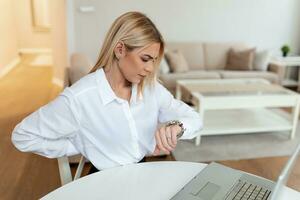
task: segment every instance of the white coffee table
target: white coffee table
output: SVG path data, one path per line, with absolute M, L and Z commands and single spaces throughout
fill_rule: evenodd
M 176 99 L 181 99 L 183 91 L 191 95 L 191 100 L 196 109 L 200 114 L 204 122 L 204 126 L 196 138 L 196 145 L 200 144 L 201 135 L 239 134 L 244 133 L 266 132 L 277 131 L 290 131 L 290 139 L 294 137 L 298 120 L 299 110 L 299 94 L 290 90 L 286 89 L 279 85 L 271 84 L 266 80 L 262 79 L 220 79 L 216 80 L 181 80 L 177 81 L 176 94 Z M 288 107 L 292 108 L 292 115 L 278 108 L 286 108 Z

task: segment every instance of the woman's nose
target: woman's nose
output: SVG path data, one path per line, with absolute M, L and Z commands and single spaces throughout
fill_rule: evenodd
M 153 64 L 149 64 L 151 65 L 146 65 L 145 70 L 146 71 L 149 73 L 153 73 L 152 72 L 154 68 Z

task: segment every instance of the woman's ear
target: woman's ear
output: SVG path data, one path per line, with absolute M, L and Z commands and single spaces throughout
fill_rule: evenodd
M 117 59 L 119 60 L 121 58 L 125 57 L 126 53 L 126 51 L 125 44 L 122 42 L 118 42 L 115 48 L 114 47 L 114 52 Z

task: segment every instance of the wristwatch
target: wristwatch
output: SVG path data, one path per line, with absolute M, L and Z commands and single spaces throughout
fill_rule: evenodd
M 177 120 L 170 120 L 172 121 L 168 121 L 166 124 L 166 127 L 174 125 L 177 125 L 181 127 L 181 131 L 177 134 L 177 139 L 179 139 L 184 133 L 186 129 L 185 127 L 184 129 L 183 123 Z

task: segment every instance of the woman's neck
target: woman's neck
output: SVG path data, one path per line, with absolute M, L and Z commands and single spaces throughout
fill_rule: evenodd
M 117 92 L 121 90 L 131 88 L 131 84 L 132 85 L 129 81 L 126 80 L 124 76 L 120 70 L 117 62 L 113 62 L 113 65 L 106 71 L 104 67 L 104 70 L 105 74 L 108 81 L 111 87 L 114 91 L 115 92 Z

